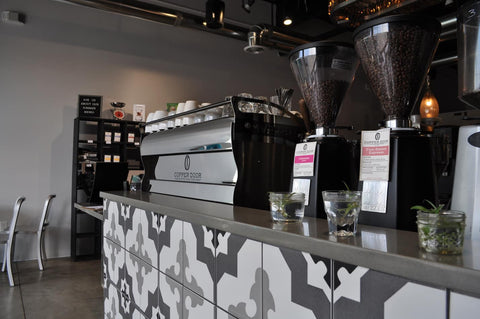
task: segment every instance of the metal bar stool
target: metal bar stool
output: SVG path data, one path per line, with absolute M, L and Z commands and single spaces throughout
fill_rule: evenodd
M 43 209 L 38 228 L 31 228 L 19 225 L 17 233 L 22 234 L 29 234 L 36 235 L 37 239 L 37 243 L 36 247 L 37 253 L 38 265 L 40 270 L 44 270 L 43 262 L 44 258 L 46 260 L 46 256 L 44 240 L 44 232 L 46 228 L 49 224 L 48 220 L 48 216 L 52 200 L 57 196 L 54 194 L 49 194 L 45 202 Z
M 11 264 L 13 256 L 13 250 L 16 232 L 16 225 L 18 218 L 19 213 L 21 206 L 25 200 L 25 197 L 19 197 L 16 201 L 14 206 L 12 219 L 10 225 L 9 229 L 0 233 L 0 244 L 5 246 L 3 259 L 2 272 L 4 272 L 6 266 L 10 286 L 14 286 L 14 282 L 12 270 L 12 266 Z

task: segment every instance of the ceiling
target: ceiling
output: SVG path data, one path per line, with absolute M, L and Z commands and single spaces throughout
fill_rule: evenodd
M 234 38 L 247 42 L 249 31 L 260 25 L 269 30 L 263 34 L 267 37 L 266 46 L 281 52 L 287 52 L 296 46 L 308 42 L 323 40 L 352 41 L 352 32 L 358 24 L 362 23 L 365 15 L 357 13 L 369 5 L 381 6 L 387 4 L 396 3 L 392 8 L 382 8 L 375 16 L 399 13 L 424 13 L 438 18 L 442 23 L 443 29 L 440 43 L 436 56 L 440 58 L 456 56 L 456 24 L 455 13 L 459 0 L 302 0 L 223 0 L 225 7 L 225 23 L 223 28 L 217 29 L 211 29 L 204 26 L 206 6 L 207 0 L 124 0 L 120 1 L 110 0 L 57 0 L 88 6 L 117 13 L 141 18 L 153 21 L 196 29 Z M 293 24 L 287 27 L 282 25 L 281 21 L 285 14 L 293 18 Z M 335 20 L 339 17 L 349 17 L 349 20 Z M 329 2 L 333 3 L 329 13 Z M 244 9 L 249 4 L 249 10 Z M 215 2 L 221 0 L 208 0 Z

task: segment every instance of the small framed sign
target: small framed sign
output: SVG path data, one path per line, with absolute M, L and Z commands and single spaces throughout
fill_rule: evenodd
M 79 95 L 78 108 L 78 116 L 81 117 L 100 117 L 101 113 L 102 100 L 102 96 Z

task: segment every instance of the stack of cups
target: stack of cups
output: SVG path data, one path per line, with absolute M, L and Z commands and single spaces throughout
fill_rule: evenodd
M 148 123 L 153 120 L 154 114 L 155 113 L 149 113 L 147 116 L 146 123 Z M 152 133 L 152 124 L 148 124 L 150 125 L 146 125 L 145 129 L 145 133 Z
M 181 102 L 180 104 L 179 102 L 176 110 L 176 114 L 184 113 L 185 103 Z M 181 117 L 175 119 L 175 127 L 181 127 L 183 123 L 183 118 Z
M 198 102 L 194 100 L 187 100 L 185 103 L 184 107 L 184 111 L 190 111 L 196 109 L 198 106 Z M 190 125 L 194 123 L 194 115 L 191 115 L 183 117 L 182 122 L 183 126 Z
M 175 120 L 173 119 L 169 119 L 171 120 L 168 120 L 167 124 L 167 128 L 170 129 L 176 128 L 175 127 Z M 176 112 L 177 111 L 173 110 L 169 112 L 168 111 L 168 116 L 172 116 L 176 114 Z
M 167 128 L 167 124 L 164 122 L 157 122 L 152 125 L 152 130 L 153 132 L 166 130 Z M 167 112 L 163 110 L 157 110 L 154 114 L 153 120 L 158 120 L 162 118 L 167 116 Z

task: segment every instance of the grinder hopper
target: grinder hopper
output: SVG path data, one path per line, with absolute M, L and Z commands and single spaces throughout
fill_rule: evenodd
M 418 98 L 437 46 L 442 25 L 434 18 L 414 15 L 395 15 L 373 20 L 356 29 L 353 36 L 355 48 L 370 83 L 371 88 L 379 100 L 386 115 L 386 127 L 410 127 L 409 116 Z
M 292 70 L 306 103 L 310 115 L 310 119 L 313 120 L 316 126 L 316 135 L 324 135 L 334 128 L 337 115 L 346 92 L 352 81 L 358 65 L 358 59 L 352 46 L 344 43 L 328 42 L 313 42 L 298 47 L 293 50 L 290 55 L 290 65 Z

